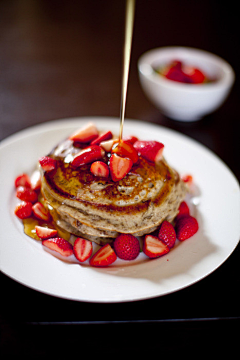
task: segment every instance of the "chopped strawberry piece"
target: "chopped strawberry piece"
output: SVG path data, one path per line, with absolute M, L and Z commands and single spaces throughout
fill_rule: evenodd
M 121 234 L 115 239 L 114 244 L 114 248 L 116 255 L 120 258 L 124 260 L 133 260 L 139 255 L 140 251 L 140 245 L 138 239 L 134 236 L 130 234 Z
M 117 260 L 117 257 L 114 251 L 110 245 L 108 244 L 106 244 L 95 253 L 90 260 L 90 265 L 96 267 L 103 267 L 111 265 L 111 264 Z
M 15 186 L 16 188 L 20 186 L 29 187 L 31 187 L 31 184 L 29 176 L 25 173 L 24 173 L 20 175 L 15 179 Z
M 40 190 L 41 186 L 41 175 L 39 170 L 35 170 L 32 174 L 30 178 L 30 181 L 32 190 L 36 191 Z
M 138 160 L 138 155 L 137 151 L 133 146 L 132 144 L 128 142 L 121 141 L 112 147 L 112 153 L 114 153 L 122 157 L 131 159 L 133 163 L 136 163 Z
M 36 192 L 30 188 L 28 187 L 23 186 L 19 186 L 16 191 L 16 197 L 23 201 L 28 202 L 34 203 L 38 200 L 38 196 Z
M 130 135 L 126 135 L 128 136 L 124 136 L 123 139 L 124 142 L 129 142 L 133 145 L 137 140 L 138 142 L 138 138 L 136 136 Z
M 138 152 L 139 154 L 140 152 L 141 156 L 148 160 L 152 162 L 157 162 L 161 160 L 163 158 L 162 157 L 164 146 L 163 144 L 157 141 L 137 141 L 133 145 Z
M 175 220 L 177 221 L 181 216 L 188 215 L 190 214 L 190 211 L 188 206 L 186 202 L 184 201 L 183 200 L 180 204 L 179 208 L 178 211 L 179 209 L 178 215 L 177 215 Z
M 144 239 L 143 248 L 143 252 L 150 258 L 154 258 L 162 256 L 168 253 L 169 251 L 169 247 L 155 236 L 151 235 L 146 235 Z
M 96 176 L 101 177 L 107 178 L 109 175 L 109 168 L 107 164 L 101 161 L 96 161 L 92 163 L 90 169 L 91 173 Z
M 73 248 L 71 244 L 69 242 L 62 238 L 58 237 L 54 238 L 47 239 L 42 241 L 42 244 L 48 248 L 55 251 L 59 253 L 63 256 L 65 256 L 67 257 L 72 255 L 73 253 Z
M 165 220 L 166 221 L 163 221 L 160 227 L 158 235 L 158 239 L 160 240 L 170 248 L 171 248 L 174 246 L 176 239 L 176 233 L 174 228 L 172 224 L 169 222 Z
M 30 217 L 32 213 L 32 203 L 30 202 L 26 202 L 24 201 L 22 202 L 16 206 L 15 210 L 15 214 L 18 218 L 23 219 Z
M 199 70 L 199 69 L 187 66 L 184 66 L 183 69 L 184 74 L 189 78 L 189 82 L 190 82 L 194 84 L 199 84 L 204 82 L 206 78 L 202 71 Z
M 183 241 L 190 238 L 191 237 L 198 231 L 199 227 L 197 220 L 193 217 L 189 215 L 184 215 L 186 216 L 181 216 L 177 221 L 175 226 L 176 234 L 178 240 Z
M 97 127 L 92 123 L 90 123 L 79 129 L 70 136 L 69 139 L 74 141 L 86 143 L 90 142 L 96 138 L 97 138 L 99 134 L 98 131 Z
M 101 142 L 106 141 L 110 139 L 112 139 L 113 136 L 111 131 L 108 131 L 100 135 L 95 139 L 91 142 L 91 145 L 99 145 Z
M 45 208 L 43 204 L 39 202 L 37 202 L 33 205 L 32 209 L 35 216 L 37 218 L 44 221 L 50 221 L 51 217 L 49 211 Z
M 72 162 L 72 166 L 74 167 L 78 167 L 86 164 L 94 162 L 94 161 L 102 159 L 105 153 L 103 149 L 98 145 L 92 145 L 82 150 L 74 156 L 74 158 Z
M 52 158 L 47 156 L 44 156 L 39 159 L 39 162 L 43 170 L 48 172 L 49 171 L 54 170 L 57 166 L 57 162 L 56 160 Z
M 184 175 L 181 177 L 182 181 L 186 183 L 186 184 L 190 186 L 191 184 L 192 186 L 193 181 L 193 177 L 194 176 L 188 174 Z
M 113 139 L 105 141 L 104 141 L 100 143 L 100 146 L 107 152 L 111 152 L 113 145 L 119 140 Z
M 36 225 L 35 228 L 37 236 L 41 239 L 46 239 L 50 238 L 58 236 L 57 235 L 57 230 L 49 228 Z
M 88 240 L 81 238 L 77 238 L 74 243 L 73 250 L 73 252 L 76 258 L 81 262 L 83 262 L 90 258 L 91 254 L 92 256 L 93 247 L 92 242 Z
M 116 182 L 124 178 L 130 170 L 133 164 L 132 160 L 127 158 L 123 158 L 115 154 L 112 154 L 110 160 L 110 172 L 112 180 Z

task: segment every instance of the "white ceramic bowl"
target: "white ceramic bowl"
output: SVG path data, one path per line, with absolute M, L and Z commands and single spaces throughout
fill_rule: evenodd
M 211 53 L 198 49 L 183 47 L 163 47 L 148 51 L 139 58 L 138 65 L 138 70 L 141 85 L 148 98 L 160 109 L 162 113 L 171 118 L 176 120 L 187 121 L 195 121 L 216 110 L 223 104 L 227 97 L 235 80 L 235 74 L 231 66 L 223 59 Z M 196 67 L 202 70 L 205 74 L 211 78 L 217 78 L 216 82 L 212 82 L 205 84 L 189 84 L 172 81 L 160 75 L 154 70 L 160 66 L 169 64 L 173 60 L 179 60 L 187 65 Z

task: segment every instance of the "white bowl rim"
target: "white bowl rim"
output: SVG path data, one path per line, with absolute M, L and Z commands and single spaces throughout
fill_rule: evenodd
M 235 73 L 231 65 L 225 60 L 219 56 L 204 50 L 199 49 L 191 47 L 175 46 L 166 46 L 152 49 L 144 53 L 139 57 L 138 64 L 138 69 L 140 73 L 151 81 L 160 85 L 177 90 L 178 89 L 182 91 L 201 92 L 212 91 L 217 90 L 224 87 L 231 87 L 235 80 Z M 159 55 L 163 55 L 169 52 L 169 58 L 171 53 L 175 53 L 177 51 L 184 53 L 187 52 L 192 55 L 202 56 L 211 61 L 216 63 L 223 71 L 223 75 L 221 78 L 214 82 L 206 84 L 206 86 L 202 86 L 202 84 L 193 84 L 183 83 L 172 81 L 166 79 L 162 76 L 158 75 L 153 69 L 152 65 L 158 58 L 159 60 Z

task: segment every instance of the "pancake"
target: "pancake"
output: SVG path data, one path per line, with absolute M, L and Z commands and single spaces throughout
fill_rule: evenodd
M 130 171 L 122 180 L 115 182 L 110 177 L 104 178 L 94 176 L 90 171 L 90 163 L 76 168 L 71 165 L 72 158 L 80 149 L 74 145 L 73 141 L 68 139 L 61 143 L 48 155 L 57 161 L 57 168 L 48 172 L 41 170 L 42 182 L 41 190 L 45 200 L 50 207 L 53 218 L 59 226 L 75 235 L 84 237 L 99 244 L 111 243 L 119 233 L 126 233 L 140 236 L 153 232 L 164 220 L 173 221 L 178 212 L 179 205 L 186 195 L 186 187 L 175 170 L 170 167 L 164 158 L 156 164 L 148 161 L 140 156 L 138 162 L 133 165 Z M 106 164 L 109 159 L 107 152 L 103 160 Z

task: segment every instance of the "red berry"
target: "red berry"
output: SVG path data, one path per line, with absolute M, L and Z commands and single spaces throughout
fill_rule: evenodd
M 186 202 L 184 201 L 183 200 L 180 204 L 178 211 L 179 209 L 179 211 L 177 215 L 175 220 L 177 221 L 181 216 L 185 215 L 189 215 L 190 213 L 190 211 L 188 206 Z
M 32 203 L 30 202 L 26 202 L 24 201 L 22 202 L 16 206 L 15 210 L 15 214 L 18 218 L 23 219 L 30 217 L 32 213 Z
M 20 186 L 29 187 L 31 187 L 31 182 L 29 176 L 26 174 L 24 173 L 20 175 L 15 179 L 15 186 L 16 188 Z
M 117 260 L 117 257 L 114 251 L 110 245 L 108 244 L 106 244 L 95 253 L 92 257 L 89 262 L 91 266 L 98 267 L 103 267 L 111 265 L 111 264 Z
M 90 123 L 82 127 L 72 134 L 69 138 L 69 139 L 77 142 L 81 142 L 85 143 L 90 142 L 96 138 L 98 137 L 98 131 L 96 127 L 93 123 Z
M 113 245 L 117 256 L 122 259 L 125 260 L 133 260 L 139 255 L 140 249 L 140 245 L 138 239 L 134 236 L 130 234 L 120 234 L 115 240 Z
M 109 169 L 107 164 L 101 161 L 96 161 L 92 163 L 90 169 L 91 173 L 96 176 L 101 177 L 107 178 L 109 175 Z
M 199 226 L 197 221 L 196 218 L 193 217 L 189 215 L 184 215 L 186 216 L 181 216 L 177 221 L 175 226 L 176 234 L 178 240 L 183 241 L 193 236 L 198 230 Z
M 49 212 L 48 211 L 41 202 L 37 202 L 33 205 L 32 209 L 35 216 L 37 218 L 44 221 L 50 221 L 51 217 Z
M 133 163 L 136 163 L 138 160 L 138 155 L 137 151 L 130 142 L 121 141 L 112 147 L 112 153 L 114 153 L 120 156 L 120 157 L 127 158 L 131 159 Z
M 47 156 L 44 156 L 39 159 L 39 162 L 43 170 L 47 172 L 53 170 L 57 167 L 57 161 L 54 159 Z
M 41 239 L 47 239 L 52 237 L 56 237 L 57 235 L 57 230 L 49 228 L 36 225 L 35 228 L 37 236 Z
M 116 182 L 122 179 L 127 175 L 131 168 L 133 164 L 132 160 L 130 159 L 121 157 L 116 154 L 112 154 L 110 160 L 109 164 L 110 168 L 110 172 L 112 180 Z
M 16 191 L 16 197 L 23 201 L 28 202 L 34 203 L 38 200 L 38 196 L 36 192 L 30 188 L 29 187 L 19 186 Z
M 73 250 L 73 252 L 75 256 L 80 262 L 84 262 L 85 261 L 92 255 L 93 247 L 92 242 L 88 240 L 81 238 L 77 238 L 74 243 Z
M 173 226 L 170 222 L 164 220 L 160 227 L 160 229 L 158 235 L 158 239 L 165 243 L 169 248 L 172 248 L 174 246 L 176 239 L 176 234 L 175 230 Z
M 141 155 L 143 157 L 149 161 L 153 162 L 157 162 L 161 160 L 163 158 L 162 157 L 164 146 L 162 143 L 155 141 L 136 141 L 133 146 L 135 147 L 135 148 Z
M 98 145 L 102 142 L 106 141 L 113 138 L 111 137 L 113 136 L 111 131 L 108 131 L 100 135 L 95 139 L 91 142 L 91 145 Z
M 99 145 L 92 145 L 82 150 L 74 156 L 74 158 L 72 162 L 72 166 L 75 167 L 77 167 L 94 162 L 94 161 L 102 159 L 102 156 L 103 158 L 105 152 L 104 151 Z
M 69 242 L 62 238 L 56 237 L 58 238 L 53 238 L 47 239 L 42 241 L 42 244 L 50 249 L 55 251 L 59 253 L 63 256 L 65 256 L 67 257 L 73 254 L 73 248 L 71 244 Z
M 143 248 L 143 252 L 150 258 L 156 258 L 164 255 L 168 253 L 170 249 L 169 248 L 169 247 L 155 236 L 151 235 L 146 235 L 144 239 Z

